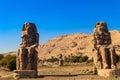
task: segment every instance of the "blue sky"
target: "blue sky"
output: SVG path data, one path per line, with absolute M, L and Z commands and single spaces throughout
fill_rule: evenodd
M 38 31 L 40 35 L 40 43 L 44 43 L 50 39 L 51 39 L 59 35 L 77 33 L 85 33 L 89 34 L 93 32 L 93 30 L 95 22 L 99 21 L 103 21 L 107 22 L 108 26 L 110 30 L 120 30 L 120 0 L 0 0 L 0 53 L 8 52 L 10 51 L 14 51 L 18 49 L 18 44 L 22 43 L 21 42 L 21 37 L 20 39 L 21 33 L 21 29 L 25 21 L 26 22 L 31 22 L 35 23 L 38 29 Z

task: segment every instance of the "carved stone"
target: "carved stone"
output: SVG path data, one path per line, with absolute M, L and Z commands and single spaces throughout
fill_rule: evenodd
M 32 76 L 33 77 L 37 77 L 37 66 L 38 52 L 37 50 L 39 42 L 39 33 L 38 35 L 37 30 L 35 24 L 33 23 L 27 22 L 29 23 L 25 23 L 23 26 L 22 31 L 22 37 L 21 35 L 22 39 L 22 42 L 19 46 L 17 57 L 17 71 L 14 71 L 20 75 L 20 77 L 28 77 Z M 25 72 L 25 74 L 22 73 Z
M 111 36 L 109 30 L 108 32 L 107 24 L 104 22 L 97 22 L 95 25 L 94 31 L 93 34 L 93 43 L 94 47 L 93 52 L 94 52 L 93 56 L 94 60 L 94 68 L 95 70 L 100 69 L 116 69 L 116 55 L 114 46 L 112 45 L 111 44 L 112 40 L 111 42 Z
M 98 74 L 99 76 L 108 77 L 113 77 L 119 75 L 120 75 L 120 69 L 98 69 Z
M 59 54 L 59 66 L 63 66 L 63 55 L 61 54 Z

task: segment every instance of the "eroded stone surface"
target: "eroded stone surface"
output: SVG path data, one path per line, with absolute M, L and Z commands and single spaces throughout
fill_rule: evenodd
M 38 35 L 37 30 L 35 24 L 33 23 L 27 22 L 29 23 L 25 23 L 23 26 L 22 31 L 22 36 L 21 36 L 22 38 L 22 42 L 19 46 L 17 57 L 17 69 L 19 73 L 21 72 L 25 72 L 25 71 L 23 70 L 29 70 L 28 71 L 31 70 L 35 70 L 32 72 L 36 74 L 34 75 L 37 75 L 37 66 L 38 52 L 37 50 L 39 41 L 39 33 Z M 24 74 L 20 74 L 21 75 L 25 76 L 24 75 Z M 26 73 L 28 72 L 26 71 Z
M 98 75 L 105 77 L 110 77 L 120 75 L 120 69 L 98 69 Z
M 93 34 L 93 43 L 94 47 L 93 52 L 94 52 L 93 56 L 94 60 L 94 66 L 95 70 L 100 69 L 115 69 L 116 67 L 116 55 L 114 46 L 112 45 L 111 44 L 112 40 L 111 42 L 111 36 L 109 31 L 107 27 L 107 24 L 104 22 L 97 22 L 95 25 L 95 26 Z
M 59 54 L 59 66 L 63 66 L 63 55 L 61 54 Z

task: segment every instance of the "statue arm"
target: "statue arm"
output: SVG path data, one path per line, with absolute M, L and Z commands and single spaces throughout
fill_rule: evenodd
M 32 45 L 31 47 L 35 48 L 38 47 L 39 44 L 35 43 L 37 44 Z

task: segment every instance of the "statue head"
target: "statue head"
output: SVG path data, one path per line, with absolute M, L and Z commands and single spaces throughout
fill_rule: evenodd
M 24 24 L 22 30 L 22 46 L 23 44 L 26 48 L 26 46 L 30 46 L 36 44 L 38 44 L 39 40 L 39 34 L 37 33 L 37 29 L 34 23 L 28 22 Z
M 94 35 L 94 40 L 96 45 L 107 45 L 111 44 L 111 38 L 110 33 L 108 29 L 107 24 L 104 22 L 97 22 L 95 25 L 94 30 L 93 37 Z
M 24 24 L 22 30 L 22 37 L 24 33 L 25 34 L 30 34 L 28 35 L 35 33 L 37 33 L 36 25 L 34 23 L 28 22 Z
M 108 32 L 108 30 L 106 22 L 96 22 L 94 30 L 94 32 Z

